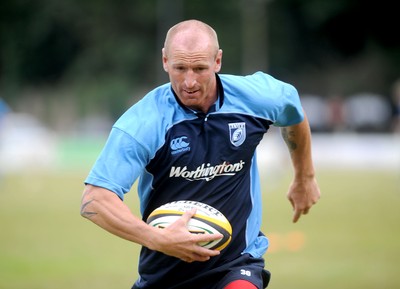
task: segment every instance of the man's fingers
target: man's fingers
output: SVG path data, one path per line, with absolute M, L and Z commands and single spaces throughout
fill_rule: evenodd
M 217 240 L 223 238 L 223 235 L 221 234 L 196 234 L 196 239 L 197 237 L 198 242 L 205 242 Z M 181 221 L 182 219 L 186 226 L 190 220 L 196 213 L 196 208 L 192 208 L 194 209 L 187 211 L 182 215 L 181 219 Z
M 216 240 L 224 238 L 222 234 L 196 234 L 196 239 L 198 243 L 205 242 L 213 241 Z
M 309 210 L 309 208 L 305 209 L 302 209 L 304 210 L 298 209 L 294 209 L 293 219 L 293 223 L 295 223 L 300 219 L 301 215 L 304 215 L 308 214 Z
M 301 211 L 296 209 L 294 210 L 293 219 L 293 223 L 296 223 L 299 219 L 301 215 Z
M 181 219 L 186 225 L 190 220 L 196 213 L 196 209 L 194 207 L 193 209 L 185 212 L 184 213 L 181 218 Z
M 188 254 L 180 260 L 191 263 L 190 262 L 198 261 L 202 262 L 207 261 L 212 257 L 216 256 L 220 254 L 220 251 L 216 250 L 212 250 L 198 246 L 197 246 L 196 250 Z

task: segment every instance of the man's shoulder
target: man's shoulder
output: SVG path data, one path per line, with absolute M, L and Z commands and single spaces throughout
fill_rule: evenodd
M 141 99 L 130 108 L 133 109 L 141 109 L 145 106 L 154 105 L 154 106 L 163 105 L 172 101 L 174 97 L 171 87 L 169 83 L 167 83 L 159 86 L 150 91 Z
M 256 100 L 265 101 L 265 99 L 278 100 L 283 96 L 287 94 L 296 94 L 296 89 L 291 85 L 278 79 L 277 79 L 270 75 L 260 71 L 253 74 L 245 76 L 225 74 L 220 75 L 221 82 L 224 89 L 225 95 L 228 98 L 233 96 L 237 102 L 238 95 L 245 102 L 247 98 L 254 102 Z
M 134 120 L 135 122 L 139 120 L 149 120 L 152 118 L 158 118 L 159 114 L 164 113 L 169 109 L 175 109 L 175 103 L 173 94 L 171 90 L 170 85 L 166 84 L 157 87 L 146 94 L 145 96 L 135 103 L 129 108 L 126 111 L 120 118 L 117 122 L 125 121 Z
M 269 74 L 265 73 L 261 71 L 254 72 L 256 73 L 245 75 L 221 74 L 219 75 L 223 84 L 226 86 L 240 87 L 242 86 L 246 87 L 251 86 L 261 86 L 266 87 L 271 89 L 284 86 L 291 85 L 276 78 Z
M 185 117 L 177 102 L 170 86 L 170 84 L 166 84 L 158 87 L 147 93 L 143 98 L 133 105 L 118 119 L 113 127 L 122 130 L 138 139 L 141 137 L 148 138 L 148 134 L 153 134 L 161 135 L 172 125 Z

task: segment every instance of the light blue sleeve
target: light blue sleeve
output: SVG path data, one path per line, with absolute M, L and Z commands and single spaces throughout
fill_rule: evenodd
M 254 79 L 253 80 L 254 85 L 259 87 L 258 90 L 261 96 L 261 99 L 263 103 L 261 106 L 268 117 L 273 123 L 273 125 L 279 127 L 290 126 L 299 123 L 304 119 L 303 110 L 301 104 L 299 95 L 295 87 L 287 83 L 277 79 L 268 74 L 261 72 L 257 72 L 249 77 Z
M 167 110 L 171 96 L 169 85 L 165 85 L 152 91 L 131 107 L 117 120 L 112 129 L 108 139 L 102 151 L 89 174 L 85 182 L 86 183 L 105 188 L 115 193 L 122 199 L 127 192 L 129 192 L 134 182 L 140 177 L 142 177 L 146 167 L 149 162 L 163 142 L 166 128 L 170 124 L 165 119 L 165 115 L 164 110 Z
M 115 193 L 123 200 L 125 193 L 129 192 L 133 184 L 142 172 L 144 167 L 145 167 L 148 159 L 147 153 L 143 146 L 139 143 L 130 135 L 119 129 L 114 127 L 111 131 L 110 135 L 102 151 L 85 181 L 85 184 L 89 184 L 107 189 Z
M 299 96 L 297 90 L 291 85 L 286 83 L 282 83 L 281 104 L 281 108 L 279 113 L 274 123 L 274 127 L 275 126 L 281 127 L 294 125 L 299 123 L 303 121 L 304 115 Z
M 226 98 L 222 110 L 228 112 L 241 112 L 267 119 L 275 126 L 281 127 L 293 125 L 301 122 L 304 117 L 302 108 L 297 90 L 291 85 L 262 72 L 257 72 L 253 74 L 243 77 L 228 75 L 222 75 L 221 78 L 224 86 Z

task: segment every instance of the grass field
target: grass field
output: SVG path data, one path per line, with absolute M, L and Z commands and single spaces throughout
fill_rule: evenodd
M 303 216 L 298 224 L 291 224 L 291 208 L 285 197 L 290 174 L 277 177 L 264 176 L 264 201 L 265 205 L 263 229 L 266 234 L 271 236 L 271 251 L 266 254 L 267 268 L 273 273 L 269 288 L 280 289 L 294 288 L 299 289 L 326 288 L 367 289 L 400 288 L 400 235 L 399 224 L 400 182 L 398 172 L 320 171 L 319 181 L 323 195 L 318 205 L 314 207 L 308 216 Z M 60 170 L 52 173 L 34 172 L 3 176 L 0 180 L 0 289 L 45 289 L 49 288 L 66 289 L 92 288 L 101 289 L 130 288 L 137 275 L 138 246 L 112 236 L 79 216 L 79 207 L 83 180 L 89 168 L 85 166 L 76 170 Z M 135 213 L 139 209 L 134 192 L 127 195 L 126 201 Z

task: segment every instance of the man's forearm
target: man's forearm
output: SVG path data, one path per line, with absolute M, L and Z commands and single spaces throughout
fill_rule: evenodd
M 91 186 L 86 186 L 82 199 L 81 210 L 81 215 L 111 233 L 125 239 L 145 246 L 149 246 L 149 239 L 151 239 L 148 234 L 153 229 L 142 222 L 142 220 L 132 214 L 127 206 L 112 192 L 106 192 L 105 189 L 99 188 L 95 188 Z
M 295 174 L 295 178 L 307 178 L 314 177 L 314 173 L 315 174 L 312 160 L 311 145 L 311 134 L 309 124 L 305 114 L 304 120 L 300 123 L 292 126 L 282 128 L 281 131 L 282 136 L 289 150 L 291 157 L 294 169 Z
M 165 229 L 161 229 L 148 225 L 139 218 L 131 213 L 128 207 L 112 192 L 101 188 L 88 185 L 85 189 L 82 200 L 81 209 L 81 215 L 111 233 L 125 239 L 149 248 L 180 259 L 186 262 L 201 261 L 206 261 L 219 254 L 219 250 L 213 250 L 201 247 L 197 243 L 208 242 L 221 238 L 220 234 L 192 234 L 187 229 L 187 224 L 194 215 L 196 211 L 190 211 L 186 212 L 176 221 Z

